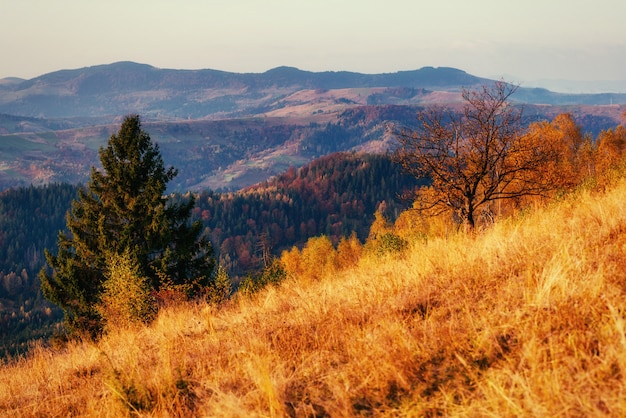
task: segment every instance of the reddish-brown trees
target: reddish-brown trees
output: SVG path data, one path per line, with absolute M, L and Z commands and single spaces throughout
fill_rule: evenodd
M 555 158 L 555 149 L 544 144 L 531 135 L 524 135 L 521 123 L 521 108 L 513 105 L 508 101 L 518 87 L 502 82 L 497 82 L 492 86 L 473 91 L 464 90 L 462 94 L 465 104 L 460 114 L 440 108 L 435 108 L 422 112 L 418 116 L 422 128 L 415 130 L 402 130 L 396 133 L 399 144 L 393 157 L 410 174 L 416 177 L 430 179 L 430 184 L 417 190 L 417 209 L 434 214 L 451 211 L 462 221 L 468 230 L 474 229 L 478 211 L 494 200 L 516 198 L 529 195 L 540 195 L 553 188 L 554 184 L 539 176 L 533 176 Z

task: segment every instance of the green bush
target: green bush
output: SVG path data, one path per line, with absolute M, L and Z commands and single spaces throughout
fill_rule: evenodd
M 119 327 L 127 327 L 143 323 L 148 323 L 154 319 L 157 310 L 155 301 L 152 295 L 152 289 L 147 278 L 140 275 L 138 266 L 128 251 L 121 255 L 113 253 L 107 256 L 107 269 L 105 273 L 106 280 L 103 285 L 103 291 L 98 309 L 108 328 L 112 326 Z
M 219 265 L 217 269 L 215 278 L 213 284 L 209 289 L 207 295 L 207 302 L 215 304 L 220 304 L 224 302 L 229 299 L 232 292 L 232 284 L 227 272 L 223 266 Z
M 398 254 L 403 252 L 408 246 L 408 241 L 404 239 L 393 233 L 387 232 L 377 237 L 373 240 L 368 241 L 368 246 L 376 255 L 381 256 L 392 254 Z
M 253 294 L 264 288 L 270 284 L 277 285 L 284 280 L 287 276 L 285 269 L 281 261 L 277 259 L 273 259 L 269 265 L 265 267 L 261 273 L 255 276 L 249 275 L 240 283 L 239 290 L 240 294 Z

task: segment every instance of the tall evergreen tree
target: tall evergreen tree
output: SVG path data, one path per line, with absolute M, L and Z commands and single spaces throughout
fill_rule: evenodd
M 60 232 L 58 238 L 58 255 L 53 255 L 46 251 L 47 265 L 40 272 L 42 290 L 45 297 L 63 309 L 68 330 L 94 336 L 100 332 L 103 324 L 97 306 L 100 301 L 107 270 L 108 255 L 130 253 L 139 274 L 148 278 L 150 286 L 157 291 L 166 286 L 176 286 L 191 294 L 196 293 L 212 283 L 214 265 L 213 250 L 208 240 L 201 235 L 203 225 L 198 221 L 191 223 L 190 218 L 195 201 L 192 195 L 189 199 L 165 197 L 166 185 L 178 172 L 172 167 L 165 169 L 158 146 L 152 143 L 149 135 L 141 127 L 139 115 L 125 117 L 118 134 L 110 137 L 107 147 L 99 150 L 103 170 L 92 168 L 90 180 L 86 189 L 80 189 L 77 199 L 73 201 L 66 220 L 69 233 Z

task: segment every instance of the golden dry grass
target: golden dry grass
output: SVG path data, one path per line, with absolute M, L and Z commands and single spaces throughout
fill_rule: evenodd
M 526 416 L 626 416 L 626 181 L 620 181 L 606 193 L 582 192 L 516 219 L 505 220 L 474 236 L 456 235 L 417 241 L 403 254 L 382 259 L 365 255 L 356 267 L 316 280 L 289 280 L 249 298 L 237 298 L 220 309 L 201 304 L 180 305 L 162 311 L 151 327 L 115 330 L 96 344 L 71 344 L 62 351 L 38 348 L 28 357 L 0 367 L 0 415 L 20 417 L 47 416 L 225 416 L 229 417 L 270 416 Z

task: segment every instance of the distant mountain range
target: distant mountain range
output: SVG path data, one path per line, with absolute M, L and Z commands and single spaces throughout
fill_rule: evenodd
M 154 118 L 197 118 L 253 115 L 270 111 L 285 105 L 281 99 L 301 90 L 375 89 L 403 88 L 432 91 L 453 91 L 488 83 L 492 80 L 476 77 L 458 69 L 425 67 L 418 70 L 381 74 L 364 74 L 349 72 L 311 72 L 289 67 L 279 67 L 263 73 L 234 73 L 215 70 L 183 70 L 159 69 L 148 65 L 129 62 L 119 62 L 113 64 L 53 72 L 30 80 L 4 79 L 0 86 L 0 113 L 41 118 L 64 118 L 117 116 L 133 112 Z M 560 94 L 537 88 L 520 88 L 514 99 L 524 102 L 558 105 L 573 104 L 605 104 L 626 102 L 626 94 Z M 404 102 L 416 104 L 428 98 L 411 96 L 404 92 Z
M 260 74 L 242 74 L 211 70 L 182 70 L 160 69 L 148 65 L 129 62 L 120 62 L 114 64 L 54 72 L 30 80 L 6 79 L 0 85 L 0 113 L 42 118 L 101 117 L 135 112 L 154 118 L 172 117 L 176 118 L 237 117 L 262 113 L 282 107 L 281 99 L 301 90 L 322 90 L 401 87 L 435 90 L 447 90 L 489 82 L 452 68 L 424 68 L 414 71 L 370 75 L 347 72 L 308 72 L 289 67 L 279 67 Z
M 256 183 L 293 165 L 297 166 L 327 153 L 348 150 L 384 151 L 392 139 L 387 128 L 391 124 L 411 124 L 418 108 L 434 104 L 457 105 L 460 101 L 460 90 L 494 82 L 457 69 L 425 67 L 418 70 L 381 74 L 364 74 L 349 72 L 311 72 L 289 67 L 279 67 L 263 73 L 235 73 L 213 70 L 183 70 L 161 69 L 131 62 L 52 72 L 29 80 L 11 78 L 0 80 L 0 189 L 32 183 L 37 184 L 55 181 L 86 181 L 91 166 L 98 165 L 97 149 L 116 131 L 122 116 L 132 113 L 141 115 L 145 128 L 160 145 L 165 161 L 179 168 L 180 174 L 174 187 L 178 189 L 237 188 Z M 549 118 L 563 111 L 574 113 L 588 131 L 594 132 L 618 124 L 622 110 L 617 104 L 626 103 L 626 94 L 558 94 L 544 89 L 520 87 L 511 99 L 525 105 L 529 121 Z

